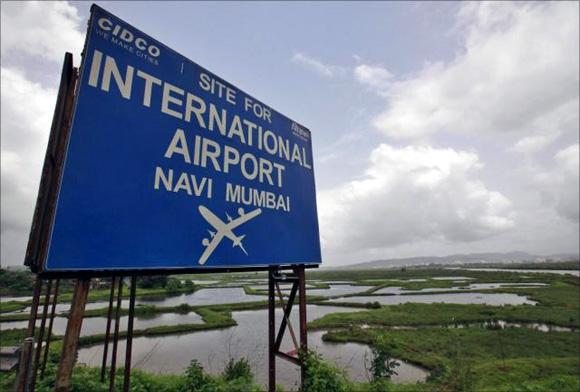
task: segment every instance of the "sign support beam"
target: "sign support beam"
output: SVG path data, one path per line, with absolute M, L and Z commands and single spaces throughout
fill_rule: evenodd
M 108 312 L 107 315 L 107 319 L 105 337 L 103 352 L 102 364 L 101 368 L 100 377 L 100 381 L 104 382 L 105 378 L 107 358 L 108 356 L 108 349 L 110 337 L 111 322 L 113 309 L 113 304 L 115 292 L 116 278 L 112 276 L 111 281 Z
M 276 388 L 276 379 L 275 336 L 275 287 L 274 274 L 276 270 L 273 267 L 269 269 L 268 276 L 268 320 L 269 342 L 269 385 L 268 392 L 274 392 Z
M 305 274 L 305 270 L 304 266 L 298 266 L 293 268 L 293 274 L 285 274 L 275 267 L 271 267 L 269 271 L 268 288 L 268 316 L 269 338 L 269 377 L 268 392 L 275 392 L 276 388 L 276 357 L 279 357 L 301 367 L 301 380 L 302 390 L 304 389 L 305 373 L 305 368 L 303 363 L 300 358 L 300 353 L 307 352 L 306 303 Z M 290 319 L 290 315 L 294 304 L 296 293 L 298 293 L 299 299 L 299 321 L 300 335 L 299 347 L 289 352 L 282 352 L 280 349 L 286 329 L 290 329 L 295 346 L 297 346 Z M 285 304 L 283 298 L 280 294 L 280 302 L 283 311 L 283 315 L 278 332 L 276 334 L 276 327 L 275 312 L 276 304 L 275 293 L 276 289 L 281 294 L 279 287 L 279 282 L 292 283 L 288 300 Z
M 90 286 L 90 278 L 83 278 L 77 280 L 75 287 L 65 334 L 62 349 L 57 375 L 55 389 L 56 392 L 68 392 L 70 385 L 70 381 L 76 357 L 78 345 L 87 298 Z

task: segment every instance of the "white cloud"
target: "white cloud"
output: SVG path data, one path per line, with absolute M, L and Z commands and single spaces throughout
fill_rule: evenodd
M 579 145 L 575 144 L 561 150 L 555 155 L 555 159 L 559 173 L 555 176 L 557 179 L 558 192 L 556 198 L 556 211 L 563 217 L 573 222 L 578 223 L 580 219 L 579 202 L 580 198 L 579 191 L 579 185 L 580 181 L 579 172 L 579 168 L 580 164 L 579 159 L 580 152 Z
M 1 264 L 21 264 L 23 260 L 35 203 L 57 93 L 56 89 L 41 83 L 38 72 L 33 80 L 35 70 L 58 66 L 67 51 L 80 55 L 84 39 L 85 26 L 76 8 L 67 2 L 1 2 L 1 53 L 2 57 L 1 78 L 1 210 Z M 51 76 L 49 84 L 53 85 L 55 78 Z
M 517 142 L 512 148 L 513 151 L 518 152 L 524 154 L 532 154 L 537 152 L 543 149 L 551 143 L 555 139 L 546 135 L 536 135 L 534 136 L 527 136 L 517 141 Z
M 84 38 L 84 26 L 81 26 L 82 19 L 76 8 L 67 2 L 35 1 L 28 2 L 1 2 L 1 35 L 2 39 L 1 52 L 2 57 L 19 52 L 49 60 L 58 62 L 62 61 L 65 52 L 69 51 L 75 54 L 81 54 Z
M 321 61 L 317 59 L 300 52 L 293 54 L 292 61 L 297 64 L 324 77 L 331 78 L 343 73 L 344 73 L 344 69 L 338 66 L 326 64 Z
M 561 113 L 566 108 L 565 119 L 572 116 L 578 121 L 579 60 L 577 55 L 579 46 L 578 3 L 548 2 L 517 4 L 502 2 L 472 2 L 463 4 L 458 14 L 458 29 L 465 34 L 464 45 L 452 62 L 429 64 L 416 75 L 394 82 L 385 92 L 390 98 L 388 108 L 375 118 L 373 124 L 387 135 L 398 138 L 421 138 L 441 132 L 456 132 L 481 134 L 519 132 L 528 134 L 543 117 L 550 116 L 555 121 L 544 125 L 550 128 L 534 131 L 547 133 L 562 126 L 554 114 Z M 569 132 L 577 130 L 577 125 L 571 129 L 561 129 Z
M 0 121 L 1 135 L 1 183 L 2 195 L 1 202 L 2 262 L 10 264 L 17 264 L 22 262 L 37 191 L 56 97 L 56 90 L 30 81 L 19 70 L 1 67 L 1 117 Z
M 382 95 L 390 86 L 393 75 L 385 68 L 381 66 L 364 64 L 360 64 L 354 68 L 354 76 L 357 81 L 368 86 L 373 90 Z
M 553 215 L 562 218 L 577 225 L 580 221 L 580 178 L 579 174 L 580 166 L 580 157 L 579 144 L 573 144 L 559 150 L 542 164 L 539 164 L 533 160 L 529 161 L 523 168 L 519 177 L 524 178 L 524 183 L 528 186 L 527 192 L 536 194 L 543 207 L 549 207 Z M 564 222 L 560 219 L 559 223 L 563 226 Z
M 365 250 L 386 248 L 414 242 L 433 240 L 454 243 L 470 242 L 496 235 L 514 227 L 515 223 L 510 201 L 500 193 L 488 190 L 484 183 L 474 177 L 482 166 L 477 155 L 472 152 L 458 151 L 451 149 L 438 149 L 426 146 L 412 146 L 397 148 L 386 144 L 382 144 L 372 152 L 364 178 L 349 182 L 337 188 L 324 191 L 319 194 L 319 213 L 323 246 L 326 252 L 354 252 Z

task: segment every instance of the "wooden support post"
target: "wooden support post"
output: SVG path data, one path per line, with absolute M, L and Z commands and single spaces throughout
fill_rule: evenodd
M 274 275 L 275 271 L 274 268 L 270 268 L 268 272 L 268 320 L 269 350 L 269 385 L 268 392 L 275 392 L 276 386 L 276 365 L 275 342 L 275 330 L 276 326 L 275 321 L 275 287 Z
M 62 351 L 58 369 L 55 387 L 55 392 L 68 392 L 70 385 L 70 381 L 76 357 L 78 345 L 83 319 L 85 307 L 90 286 L 90 278 L 82 278 L 77 280 L 75 287 L 65 334 L 62 346 Z
M 299 308 L 300 330 L 300 349 L 302 354 L 306 354 L 308 349 L 307 336 L 307 317 L 306 313 L 307 309 L 306 302 L 306 292 L 305 275 L 305 271 L 304 264 L 298 267 L 299 302 Z M 302 390 L 304 390 L 304 384 L 306 373 L 304 363 L 301 363 L 301 378 Z
M 131 277 L 131 285 L 130 298 L 129 311 L 127 332 L 126 347 L 125 367 L 124 371 L 124 375 L 123 392 L 129 392 L 130 385 L 131 369 L 132 344 L 133 332 L 133 327 L 135 306 L 136 288 L 136 276 Z
M 27 386 L 30 372 L 30 366 L 31 362 L 34 343 L 34 338 L 29 337 L 24 340 L 21 348 L 21 352 L 19 365 L 17 377 L 15 385 L 15 392 L 23 392 L 27 390 Z
M 104 382 L 106 370 L 107 357 L 108 353 L 108 345 L 110 337 L 110 331 L 112 314 L 114 297 L 116 281 L 116 277 L 111 277 L 111 284 L 108 310 L 105 337 L 103 352 L 102 364 L 101 368 L 100 377 L 100 382 Z

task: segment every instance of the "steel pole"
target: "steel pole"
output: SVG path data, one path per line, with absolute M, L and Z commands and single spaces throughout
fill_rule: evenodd
M 49 350 L 51 339 L 54 321 L 56 306 L 58 300 L 58 296 L 60 281 L 60 279 L 56 279 L 55 284 L 52 300 L 52 305 L 51 309 L 49 326 L 47 334 L 46 343 L 42 365 L 40 377 L 43 378 L 45 373 L 46 365 L 48 360 Z
M 122 297 L 123 277 L 119 277 L 117 299 L 116 309 L 115 316 L 115 329 L 114 333 L 112 353 L 109 383 L 109 391 L 112 392 L 115 390 L 115 386 L 116 364 L 117 350 L 119 334 L 120 321 L 120 317 L 122 301 Z
M 305 269 L 303 265 L 298 267 L 299 301 L 299 308 L 300 330 L 300 348 L 303 356 L 306 354 L 308 349 L 307 334 L 307 317 L 306 294 L 305 273 Z M 301 378 L 302 390 L 304 390 L 304 384 L 306 375 L 306 371 L 303 361 L 301 364 Z
M 42 353 L 42 346 L 48 313 L 50 302 L 52 287 L 52 280 L 47 281 L 46 289 L 45 298 L 43 306 L 43 311 L 41 320 L 41 324 L 38 335 L 31 376 L 30 385 L 30 391 L 35 392 L 37 373 L 39 364 Z
M 123 392 L 129 392 L 130 385 L 131 369 L 132 344 L 133 332 L 134 312 L 135 308 L 136 286 L 136 276 L 131 277 L 131 284 L 130 299 L 128 321 L 126 344 L 126 351 L 125 364 L 124 375 Z
M 275 293 L 274 268 L 270 268 L 268 274 L 269 277 L 268 282 L 268 324 L 269 346 L 269 392 L 275 392 L 276 386 L 276 368 L 275 345 Z
M 114 297 L 116 281 L 116 277 L 111 277 L 111 284 L 109 300 L 109 306 L 108 308 L 107 319 L 105 337 L 103 352 L 102 364 L 101 368 L 100 377 L 100 381 L 104 382 L 105 378 L 107 357 L 108 353 L 108 345 L 110 337 L 111 318 L 112 316 Z

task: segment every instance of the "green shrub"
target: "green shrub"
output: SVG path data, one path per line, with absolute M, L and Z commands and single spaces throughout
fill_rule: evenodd
M 334 365 L 322 359 L 320 355 L 314 351 L 310 350 L 300 354 L 300 358 L 305 364 L 304 392 L 326 392 L 330 391 L 337 392 L 349 392 L 353 390 L 353 386 L 351 385 L 343 371 L 339 369 Z
M 365 360 L 365 364 L 372 378 L 372 382 L 380 382 L 386 379 L 390 379 L 393 375 L 397 375 L 396 368 L 401 364 L 393 359 L 392 353 L 394 348 L 393 343 L 388 340 L 384 335 L 378 335 L 371 344 L 371 357 L 369 363 Z
M 211 378 L 204 373 L 202 365 L 198 361 L 194 359 L 190 363 L 185 373 L 185 378 L 186 378 L 182 392 L 197 392 L 203 390 L 209 386 L 212 382 Z
M 230 359 L 225 368 L 223 372 L 223 378 L 227 381 L 242 380 L 246 382 L 252 382 L 254 377 L 249 363 L 244 357 L 238 360 Z
M 460 341 L 457 340 L 455 352 L 453 353 L 452 364 L 450 371 L 450 375 L 447 382 L 450 389 L 455 392 L 470 392 L 474 391 L 475 378 L 472 363 L 465 355 Z
M 191 310 L 191 306 L 186 303 L 182 303 L 176 307 L 176 312 L 181 313 L 189 313 Z

